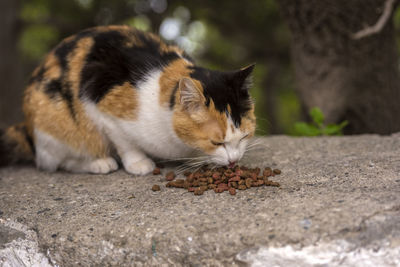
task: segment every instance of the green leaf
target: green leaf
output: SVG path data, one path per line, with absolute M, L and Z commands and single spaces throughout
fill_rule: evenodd
M 339 125 L 331 124 L 329 125 L 328 125 L 323 129 L 322 130 L 323 134 L 326 135 L 341 135 L 341 129 Z
M 322 112 L 318 107 L 315 107 L 311 109 L 309 113 L 312 119 L 317 125 L 321 127 L 324 120 L 324 116 Z
M 342 130 L 348 123 L 348 121 L 343 121 L 343 122 L 338 125 L 339 124 L 330 124 L 325 127 L 322 131 L 324 135 L 343 135 Z
M 294 130 L 296 134 L 296 135 L 305 136 L 316 136 L 321 135 L 321 130 L 314 125 L 305 123 L 303 122 L 296 122 L 294 126 Z
M 348 121 L 346 120 L 342 122 L 339 124 L 339 125 L 342 130 L 345 126 L 349 125 L 348 124 Z

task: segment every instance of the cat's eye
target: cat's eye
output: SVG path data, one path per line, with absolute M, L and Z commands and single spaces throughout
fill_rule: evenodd
M 226 143 L 220 142 L 218 142 L 211 140 L 211 143 L 216 146 L 222 146 Z

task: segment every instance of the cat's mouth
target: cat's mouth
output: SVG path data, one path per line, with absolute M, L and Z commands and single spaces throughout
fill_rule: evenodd
M 228 165 L 229 168 L 231 168 L 235 167 L 236 163 L 237 162 L 230 162 Z

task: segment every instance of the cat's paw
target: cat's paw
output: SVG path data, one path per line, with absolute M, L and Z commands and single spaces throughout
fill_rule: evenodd
M 132 162 L 124 166 L 126 171 L 132 174 L 139 175 L 144 175 L 149 173 L 153 171 L 155 167 L 155 163 L 150 159 L 149 158 L 145 158 L 136 162 Z
M 109 157 L 107 158 L 103 158 L 97 159 L 89 163 L 89 171 L 90 173 L 101 174 L 105 174 L 109 173 L 118 169 L 118 165 L 114 158 Z

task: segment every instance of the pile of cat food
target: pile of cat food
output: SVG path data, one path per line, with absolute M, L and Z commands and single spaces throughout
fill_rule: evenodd
M 165 177 L 167 181 L 166 187 L 182 188 L 194 193 L 194 195 L 201 195 L 208 190 L 212 190 L 216 193 L 220 193 L 227 191 L 232 195 L 236 195 L 236 190 L 245 190 L 252 187 L 267 186 L 274 186 L 279 187 L 280 183 L 269 180 L 269 177 L 278 175 L 282 172 L 278 169 L 272 169 L 268 167 L 264 169 L 262 173 L 260 168 L 249 168 L 242 166 L 237 166 L 233 168 L 222 167 L 215 169 L 211 169 L 207 167 L 203 167 L 199 170 L 194 172 L 184 172 L 185 179 L 175 179 L 176 177 L 175 172 L 168 172 Z M 158 166 L 153 172 L 154 176 L 162 173 Z M 152 188 L 153 191 L 160 191 L 160 187 L 155 184 Z

